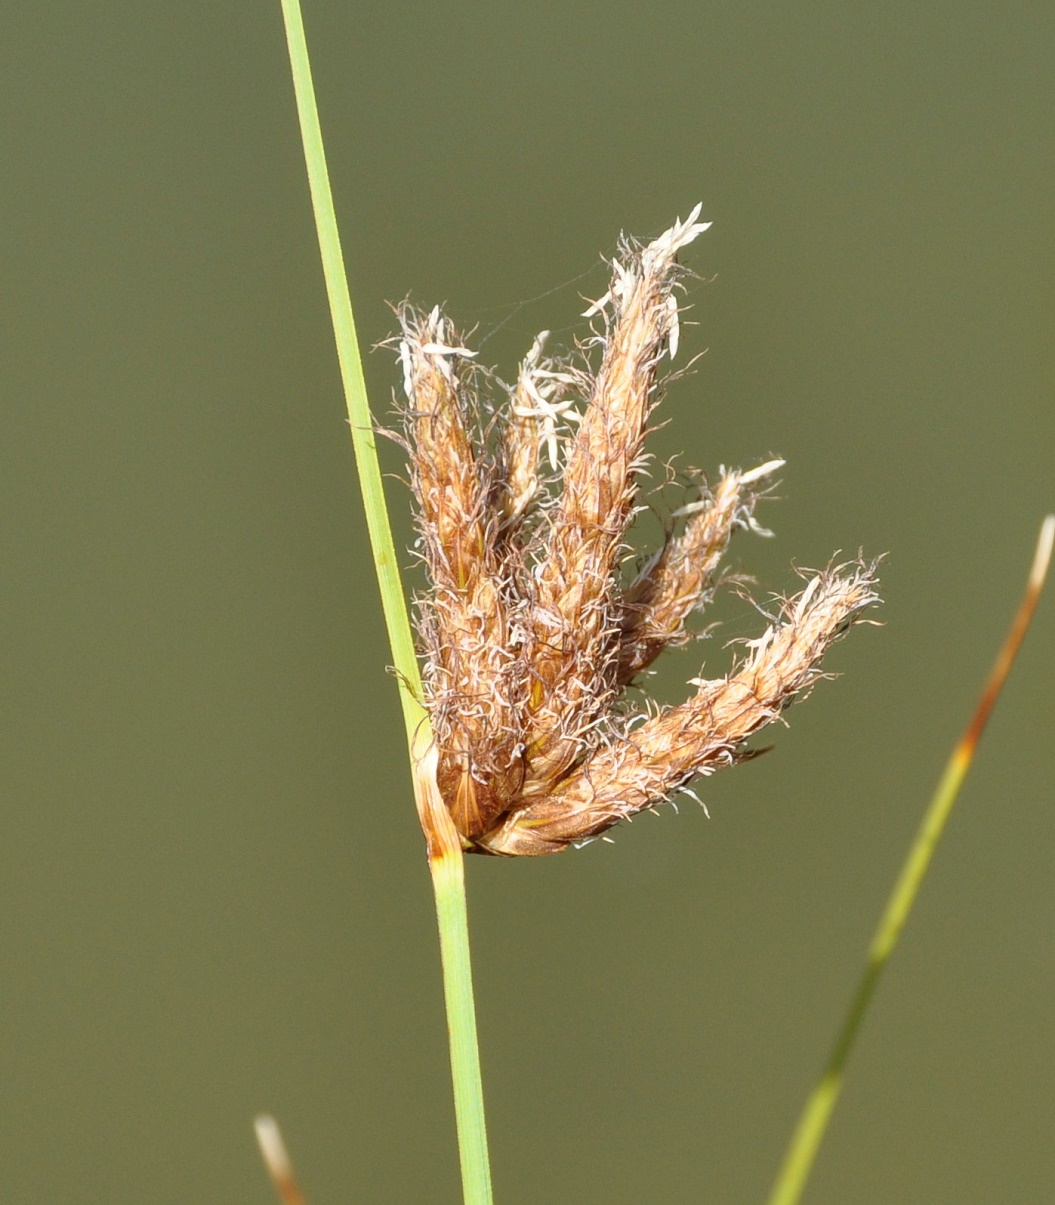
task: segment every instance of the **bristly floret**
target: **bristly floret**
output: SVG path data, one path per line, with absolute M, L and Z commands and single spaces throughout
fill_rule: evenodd
M 406 432 L 430 592 L 419 601 L 419 627 L 424 646 L 426 701 L 433 721 L 437 788 L 466 849 L 513 856 L 551 853 L 597 835 L 619 821 L 668 798 L 692 778 L 738 758 L 744 742 L 814 682 L 824 650 L 875 600 L 873 571 L 857 564 L 815 575 L 728 678 L 702 683 L 687 704 L 634 716 L 616 707 L 626 686 L 667 647 L 686 640 L 685 620 L 709 598 L 728 539 L 738 527 L 754 525 L 755 486 L 783 464 L 776 459 L 748 472 L 730 471 L 679 513 L 684 522 L 627 587 L 622 582 L 649 417 L 659 399 L 658 365 L 678 347 L 677 252 L 709 226 L 691 215 L 646 246 L 623 242 L 607 294 L 586 312 L 603 323 L 601 363 L 592 371 L 544 356 L 545 331 L 527 354 L 506 403 L 486 425 L 480 417 L 474 356 L 442 312 L 401 311 Z M 563 463 L 555 497 L 546 487 Z

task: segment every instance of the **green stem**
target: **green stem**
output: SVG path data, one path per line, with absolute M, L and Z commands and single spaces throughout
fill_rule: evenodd
M 299 0 L 281 0 L 312 202 L 358 473 L 364 502 L 369 535 L 395 667 L 400 677 L 402 701 L 409 745 L 427 716 L 421 704 L 421 681 L 383 489 L 358 342 L 326 162 Z
M 428 776 L 422 773 L 423 751 L 431 747 L 431 731 L 422 700 L 421 680 L 385 500 L 351 303 L 330 186 L 299 0 L 281 0 L 313 207 L 370 541 L 395 668 L 399 674 L 401 700 L 420 816 L 433 815 L 433 827 L 446 825 L 443 850 L 430 848 L 430 864 L 438 918 L 464 1197 L 467 1205 L 488 1205 L 492 1200 L 472 986 L 462 854 L 448 814 L 429 793 Z
M 430 860 L 439 926 L 460 1159 L 464 1198 L 467 1205 L 490 1205 L 492 1194 L 469 950 L 463 856 L 459 848 L 444 856 Z
M 872 941 L 865 968 L 821 1079 L 811 1092 L 796 1127 L 767 1205 L 798 1205 L 842 1087 L 846 1065 L 882 973 L 899 940 L 974 755 L 986 723 L 1027 630 L 1049 567 L 1055 530 L 1055 516 L 1048 515 L 1042 526 L 1026 591 L 970 721 L 951 756 L 905 860 Z

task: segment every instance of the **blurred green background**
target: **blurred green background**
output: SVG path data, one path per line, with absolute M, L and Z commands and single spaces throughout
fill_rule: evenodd
M 732 561 L 778 590 L 835 551 L 885 553 L 883 629 L 859 629 L 829 660 L 841 679 L 822 685 L 765 758 L 702 784 L 712 820 L 692 805 L 617 830 L 615 842 L 540 862 L 469 861 L 469 893 L 497 1199 L 505 1203 L 762 1201 L 807 1088 L 822 1062 L 895 870 L 1017 602 L 1041 516 L 1055 504 L 1052 5 L 540 4 L 314 3 L 305 18 L 361 333 L 368 345 L 392 333 L 391 301 L 445 302 L 508 379 L 539 326 L 567 337 L 621 230 L 652 236 L 700 200 L 714 225 L 684 256 L 700 276 L 682 355 L 709 349 L 693 375 L 672 388 L 655 449 L 708 469 L 786 456 L 781 499 L 761 512 L 778 539 L 737 538 Z M 434 920 L 351 455 L 307 193 L 278 5 L 198 3 L 47 3 L 10 9 L 1 51 L 4 299 L 0 502 L 3 620 L 0 890 L 0 1173 L 9 1202 L 269 1202 L 249 1123 L 264 1108 L 280 1117 L 311 1204 L 459 1199 Z M 1054 599 L 1046 599 L 866 1030 L 807 1200 L 819 1203 L 1048 1201 L 1055 1181 Z M 701 665 L 718 674 L 729 656 L 720 639 L 671 656 L 657 688 L 674 701 Z M 384 348 L 366 362 L 376 410 L 386 415 L 397 370 Z M 725 602 L 723 636 L 757 632 L 749 609 Z M 400 540 L 410 542 L 405 491 L 391 487 Z

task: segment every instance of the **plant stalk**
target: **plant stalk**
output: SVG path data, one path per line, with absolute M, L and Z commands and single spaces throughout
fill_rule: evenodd
M 435 780 L 428 758 L 432 743 L 428 714 L 423 705 L 420 674 L 385 501 L 354 318 L 336 220 L 299 0 L 281 1 L 314 214 L 369 536 L 398 683 L 419 815 L 430 818 L 432 830 L 426 830 L 439 929 L 464 1199 L 467 1205 L 489 1205 L 492 1199 L 472 984 L 462 849 L 449 815 L 433 789 Z
M 482 1083 L 469 951 L 463 853 L 456 844 L 448 853 L 429 859 L 438 916 L 460 1160 L 465 1205 L 491 1205 L 492 1193 L 482 1092 Z

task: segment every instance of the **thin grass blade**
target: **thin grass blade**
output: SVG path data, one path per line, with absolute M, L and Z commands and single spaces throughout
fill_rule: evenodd
M 974 712 L 947 765 L 908 854 L 871 943 L 867 963 L 821 1079 L 808 1097 L 768 1200 L 769 1205 L 796 1205 L 801 1197 L 842 1087 L 846 1065 L 881 975 L 901 935 L 976 750 L 983 731 L 1032 619 L 1050 564 L 1055 533 L 1055 515 L 1047 515 L 1042 525 L 1025 593 Z

